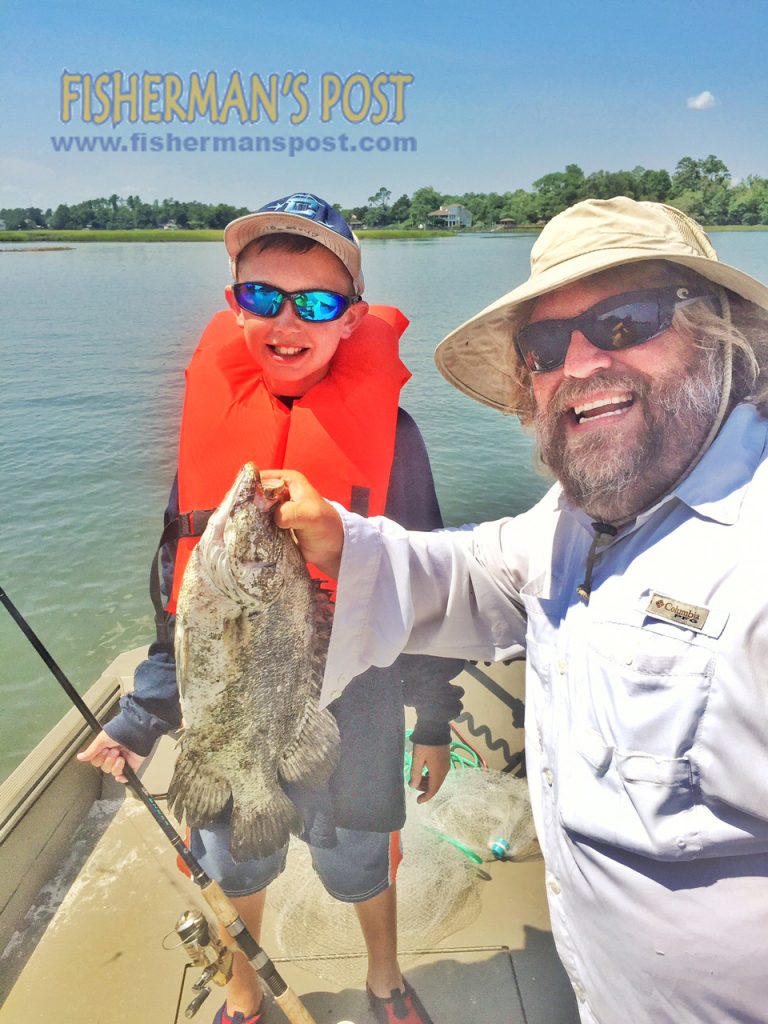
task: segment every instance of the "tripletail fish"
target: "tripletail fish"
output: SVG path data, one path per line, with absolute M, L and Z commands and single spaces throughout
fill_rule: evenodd
M 211 518 L 188 563 L 177 602 L 175 644 L 178 682 L 185 725 L 168 799 L 175 814 L 197 829 L 231 813 L 231 853 L 236 862 L 266 856 L 285 845 L 290 833 L 301 834 L 304 827 L 300 814 L 281 786 L 281 782 L 321 787 L 339 762 L 339 734 L 335 717 L 318 705 L 332 622 L 332 603 L 317 581 L 312 579 L 291 533 L 276 526 L 272 512 L 288 495 L 284 481 L 261 481 L 258 469 L 251 462 L 242 468 L 231 490 Z

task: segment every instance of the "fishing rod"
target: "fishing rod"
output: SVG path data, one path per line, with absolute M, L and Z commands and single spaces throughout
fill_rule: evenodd
M 256 971 L 291 1024 L 316 1024 L 315 1020 L 287 984 L 265 952 L 250 934 L 232 902 L 217 883 L 207 875 L 150 793 L 144 786 L 134 770 L 126 762 L 123 772 L 126 782 L 148 810 L 189 870 L 192 880 L 199 888 L 209 907 Z M 0 600 L 94 733 L 101 733 L 102 726 L 1 585 Z M 194 1014 L 209 991 L 197 982 L 202 991 L 189 1008 Z M 211 966 L 199 981 L 207 981 L 214 977 L 216 971 Z

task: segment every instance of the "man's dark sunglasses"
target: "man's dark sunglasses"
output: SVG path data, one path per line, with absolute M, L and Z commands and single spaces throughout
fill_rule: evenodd
M 233 292 L 236 300 L 241 308 L 257 316 L 265 318 L 277 317 L 286 299 L 290 301 L 297 316 L 303 321 L 314 323 L 329 322 L 340 318 L 351 305 L 361 301 L 360 296 L 345 296 L 329 290 L 313 289 L 289 293 L 267 283 L 251 282 L 241 282 L 233 285 Z
M 620 351 L 652 340 L 670 327 L 676 308 L 701 299 L 708 300 L 716 312 L 717 306 L 714 294 L 692 291 L 686 286 L 671 286 L 662 288 L 640 290 L 612 296 L 596 304 L 578 316 L 572 318 L 544 320 L 528 324 L 518 334 L 515 340 L 523 361 L 531 373 L 552 371 L 564 364 L 573 332 L 578 330 L 596 347 L 605 351 Z

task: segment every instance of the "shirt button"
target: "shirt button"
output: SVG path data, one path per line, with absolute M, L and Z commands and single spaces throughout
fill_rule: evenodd
M 543 773 L 545 780 L 549 786 L 553 786 L 554 777 L 553 773 L 550 768 L 545 768 Z
M 558 660 L 557 667 L 559 674 L 565 674 L 567 667 L 567 663 L 565 659 L 562 658 Z
M 548 880 L 548 887 L 554 895 L 559 895 L 561 892 L 561 888 L 557 879 L 553 877 Z
M 573 986 L 574 992 L 579 1002 L 586 1002 L 586 993 L 582 985 L 578 982 L 573 982 Z
M 682 850 L 687 848 L 687 843 L 683 838 L 679 838 L 676 845 Z
M 334 700 L 338 699 L 342 694 L 342 690 L 340 689 L 336 689 L 331 695 L 331 699 Z

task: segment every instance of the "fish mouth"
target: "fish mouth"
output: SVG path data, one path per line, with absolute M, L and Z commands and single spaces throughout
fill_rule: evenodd
M 269 480 L 266 491 L 262 484 L 259 471 L 254 463 L 247 463 L 240 471 L 230 490 L 211 517 L 206 530 L 207 544 L 219 547 L 223 546 L 225 527 L 229 519 L 237 512 L 255 508 L 261 512 L 269 512 L 281 498 L 281 485 L 287 493 L 287 487 L 283 481 Z
M 262 491 L 266 500 L 275 504 L 281 504 L 290 498 L 288 486 L 285 480 L 278 478 L 272 478 L 270 479 L 262 479 L 261 482 Z
M 251 505 L 256 505 L 261 511 L 268 511 L 276 505 L 288 500 L 289 496 L 288 486 L 284 480 L 277 478 L 262 480 L 258 469 L 254 463 L 247 463 L 242 469 L 237 482 L 229 512 L 232 513 L 241 508 Z

